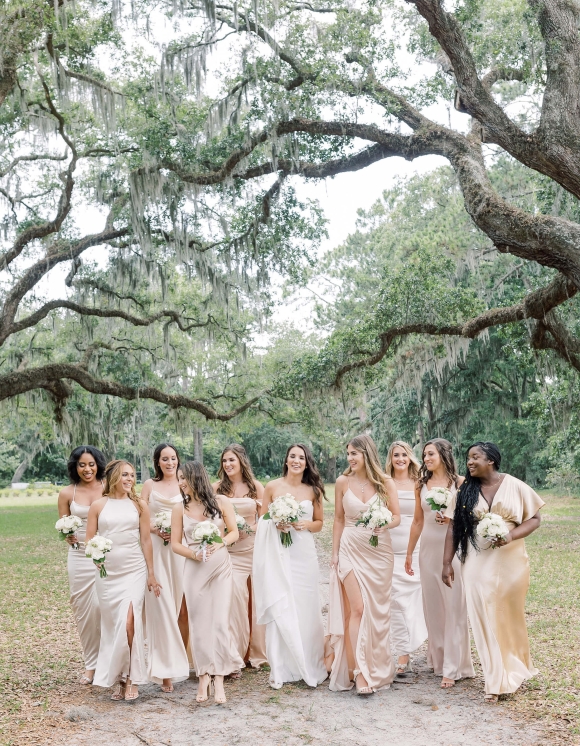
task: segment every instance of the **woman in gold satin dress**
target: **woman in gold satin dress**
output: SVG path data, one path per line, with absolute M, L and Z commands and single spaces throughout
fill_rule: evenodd
M 530 579 L 529 564 L 524 539 L 539 527 L 541 519 L 539 511 L 545 502 L 527 485 L 511 475 L 499 473 L 501 455 L 496 445 L 488 442 L 477 442 L 468 449 L 466 480 L 446 510 L 446 515 L 451 519 L 446 538 L 442 580 L 450 587 L 455 578 L 452 561 L 456 551 L 461 562 L 461 572 L 466 594 L 469 619 L 485 680 L 485 701 L 496 703 L 500 694 L 516 692 L 522 682 L 538 674 L 531 661 L 525 617 L 525 601 Z M 493 543 L 476 534 L 477 523 L 488 512 L 501 515 L 510 531 L 507 536 Z

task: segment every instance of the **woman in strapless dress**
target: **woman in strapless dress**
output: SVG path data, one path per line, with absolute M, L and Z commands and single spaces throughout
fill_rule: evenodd
M 91 504 L 101 498 L 103 490 L 103 480 L 106 463 L 105 457 L 99 449 L 89 445 L 83 445 L 74 449 L 69 458 L 67 468 L 71 483 L 60 492 L 58 499 L 58 507 L 59 517 L 74 515 L 82 520 L 82 526 L 75 535 L 67 538 L 69 546 L 67 565 L 70 591 L 70 601 L 75 619 L 83 653 L 85 670 L 78 682 L 85 685 L 92 683 L 96 667 L 100 641 L 100 612 L 95 587 L 95 575 L 93 561 L 85 556 L 85 541 L 87 518 Z

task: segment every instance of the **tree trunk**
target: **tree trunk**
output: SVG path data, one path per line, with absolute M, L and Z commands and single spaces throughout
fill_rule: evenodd
M 328 483 L 336 483 L 336 460 L 337 462 L 336 455 L 332 457 L 328 457 L 327 461 L 326 476 Z
M 194 456 L 195 460 L 203 464 L 203 433 L 201 429 L 196 426 L 194 429 Z
M 142 453 L 140 456 L 140 471 L 141 483 L 144 483 L 150 476 L 150 474 L 146 459 L 146 458 Z
M 29 459 L 25 458 L 20 464 L 17 468 L 13 475 L 11 480 L 11 484 L 18 483 L 20 482 L 25 472 L 29 465 Z

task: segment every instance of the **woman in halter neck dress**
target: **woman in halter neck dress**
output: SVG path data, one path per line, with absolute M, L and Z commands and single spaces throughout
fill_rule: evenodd
M 330 685 L 332 691 L 341 691 L 352 688 L 354 682 L 358 694 L 367 695 L 390 686 L 395 674 L 390 642 L 391 606 L 391 589 L 394 561 L 390 532 L 400 524 L 400 515 L 397 491 L 393 479 L 382 472 L 375 443 L 370 436 L 363 434 L 352 439 L 347 446 L 348 468 L 335 484 L 335 519 L 333 529 L 333 547 L 329 597 L 328 633 L 330 646 L 333 650 Z M 380 500 L 392 513 L 392 522 L 387 526 L 373 530 L 355 524 L 370 502 Z M 378 537 L 378 546 L 371 545 L 370 540 L 373 534 Z
M 267 663 L 265 651 L 265 626 L 257 625 L 253 595 L 252 574 L 255 534 L 258 516 L 264 492 L 264 486 L 255 478 L 245 449 L 240 444 L 231 444 L 222 452 L 218 474 L 218 481 L 212 485 L 215 493 L 229 498 L 237 513 L 242 516 L 253 533 L 241 532 L 238 541 L 228 547 L 232 563 L 234 586 L 231 614 L 231 622 L 238 652 L 245 662 L 256 668 Z M 232 678 L 240 678 L 241 671 L 232 672 Z
M 153 458 L 155 476 L 144 483 L 140 498 L 149 504 L 151 523 L 151 537 L 156 577 L 162 588 L 159 598 L 146 593 L 145 600 L 146 632 L 148 648 L 148 678 L 160 685 L 163 692 L 173 692 L 173 682 L 186 680 L 189 676 L 189 664 L 186 648 L 188 641 L 188 624 L 183 589 L 184 558 L 174 553 L 170 545 L 171 535 L 155 527 L 155 515 L 162 511 L 171 512 L 175 505 L 181 505 L 182 499 L 177 479 L 179 457 L 176 448 L 166 442 L 155 447 Z
M 70 592 L 70 601 L 75 619 L 83 653 L 85 671 L 78 682 L 85 685 L 92 683 L 97 661 L 100 639 L 100 613 L 95 588 L 95 577 L 94 566 L 90 558 L 85 557 L 85 538 L 88 513 L 92 503 L 101 498 L 103 490 L 103 480 L 106 463 L 105 457 L 100 450 L 92 446 L 78 446 L 70 455 L 67 467 L 71 484 L 61 491 L 58 498 L 59 517 L 74 515 L 81 519 L 83 524 L 75 535 L 67 538 L 69 546 L 67 562 Z M 76 550 L 73 544 L 78 544 Z

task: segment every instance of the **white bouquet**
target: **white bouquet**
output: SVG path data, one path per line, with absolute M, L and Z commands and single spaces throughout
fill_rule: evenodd
M 78 529 L 82 527 L 82 521 L 78 516 L 72 515 L 62 516 L 56 523 L 55 527 L 58 532 L 61 539 L 64 540 L 68 537 L 74 535 Z M 78 542 L 76 542 L 71 546 L 76 549 L 80 548 Z
M 492 549 L 498 548 L 496 542 L 500 539 L 505 539 L 509 532 L 508 527 L 504 520 L 499 514 L 487 512 L 480 519 L 476 529 L 477 535 L 484 539 L 490 540 Z
M 95 535 L 91 540 L 86 543 L 85 550 L 85 555 L 93 560 L 99 569 L 101 578 L 107 577 L 107 573 L 105 567 L 105 557 L 106 553 L 111 551 L 113 544 L 111 540 L 99 535 Z
M 286 494 L 276 498 L 270 505 L 268 512 L 262 517 L 266 520 L 272 519 L 275 525 L 294 523 L 297 522 L 304 513 L 298 501 L 291 494 Z M 293 542 L 290 532 L 280 531 L 281 544 L 286 547 L 291 546 Z
M 249 535 L 255 533 L 247 522 L 245 518 L 236 511 L 235 512 L 236 523 L 239 531 Z
M 362 513 L 356 523 L 357 526 L 362 525 L 367 528 L 374 529 L 383 527 L 391 523 L 393 518 L 392 512 L 385 506 L 381 502 L 378 497 L 369 502 L 367 509 Z M 373 534 L 368 542 L 374 547 L 378 547 L 378 536 Z
M 203 554 L 203 561 L 205 562 L 207 558 L 206 553 L 207 546 L 208 546 L 214 543 L 223 543 L 218 525 L 210 521 L 202 521 L 193 528 L 191 535 L 194 542 L 199 544 Z
M 435 487 L 428 491 L 425 497 L 426 501 L 434 511 L 439 512 L 443 517 L 443 511 L 449 504 L 452 494 L 449 489 L 441 487 Z
M 155 514 L 154 520 L 154 524 L 157 529 L 166 533 L 171 533 L 171 515 L 172 515 L 170 511 L 160 511 Z M 169 541 L 164 539 L 164 546 L 168 545 Z

